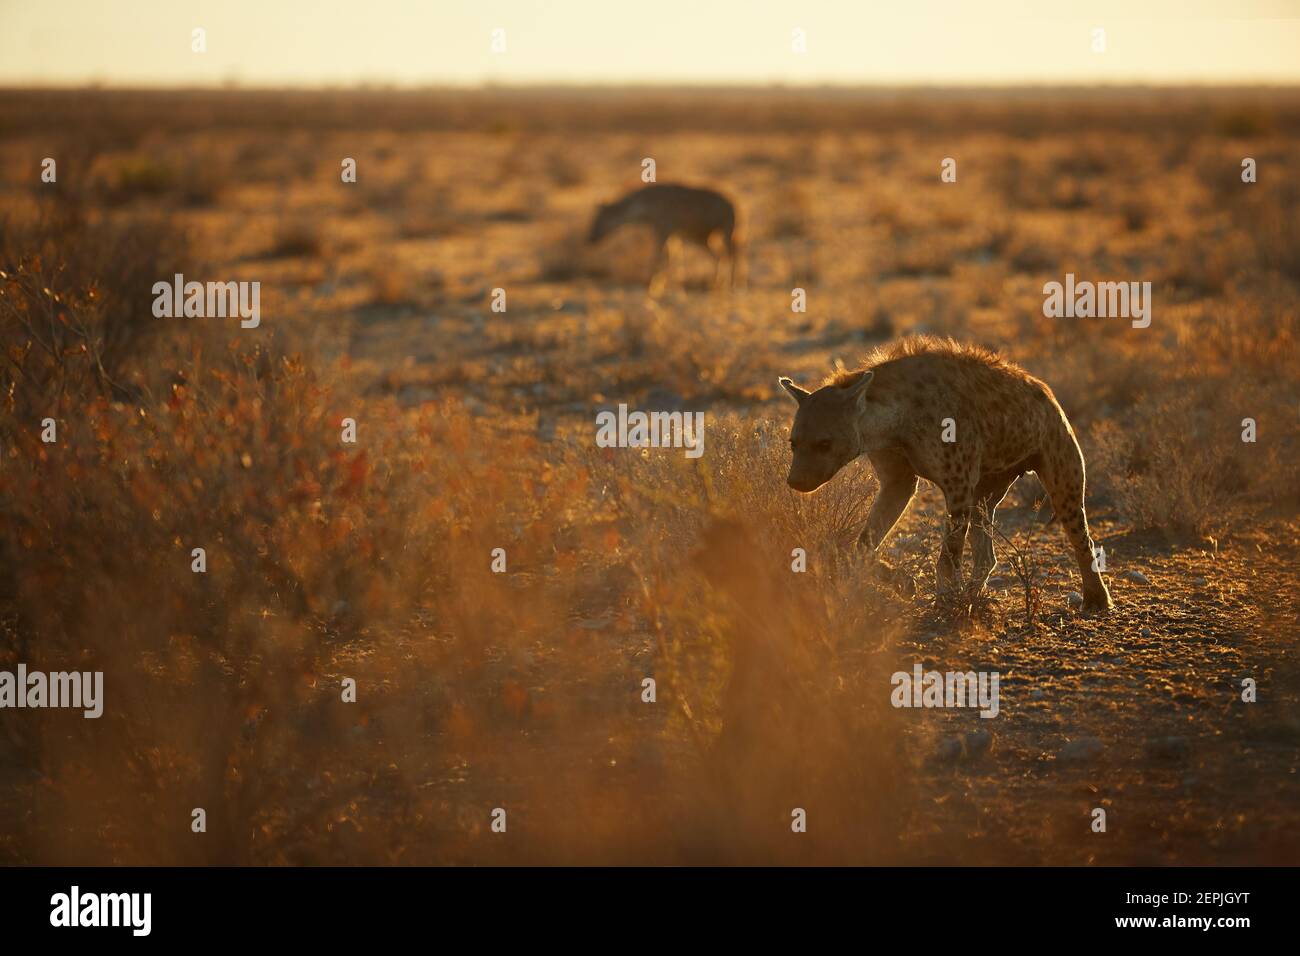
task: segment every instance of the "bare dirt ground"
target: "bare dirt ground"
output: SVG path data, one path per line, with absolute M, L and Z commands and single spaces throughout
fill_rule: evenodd
M 12 360 L 0 474 L 0 666 L 103 668 L 109 701 L 102 721 L 7 711 L 0 722 L 0 861 L 54 863 L 1294 863 L 1300 856 L 1300 668 L 1297 664 L 1300 214 L 1300 98 L 1291 90 L 964 93 L 612 92 L 369 94 L 2 93 L 3 271 L 43 277 L 30 288 L 11 278 L 8 302 L 63 289 L 65 308 L 140 327 L 107 387 Z M 1043 523 L 1035 482 L 1022 478 L 998 513 L 1002 542 L 990 600 L 956 615 L 932 600 L 943 497 L 926 483 L 883 553 L 917 583 L 909 595 L 850 550 L 876 486 L 864 461 L 807 499 L 784 487 L 791 410 L 777 375 L 810 385 L 879 344 L 918 332 L 994 346 L 1054 387 L 1088 461 L 1091 530 L 1106 552 L 1115 611 L 1083 618 L 1066 601 L 1080 585 L 1059 527 Z M 582 241 L 596 205 L 638 185 L 643 157 L 655 158 L 659 180 L 714 186 L 737 201 L 747 246 L 743 288 L 712 289 L 708 254 L 687 248 L 665 290 L 647 293 L 650 238 L 633 228 L 592 249 Z M 261 281 L 262 326 L 149 316 L 151 282 L 171 278 L 173 262 L 188 278 Z M 594 448 L 594 414 L 616 405 L 707 413 L 706 452 Z M 925 669 L 1000 672 L 1000 714 L 890 708 L 890 673 Z M 1153 321 L 1044 318 L 1042 285 L 1064 276 L 1153 283 Z M 51 406 L 65 435 L 53 449 L 35 439 Z M 17 306 L 4 314 L 7 350 L 24 342 Z M 35 182 L 43 156 L 60 156 L 57 187 Z M 188 569 L 196 540 L 212 555 L 204 580 Z M 341 417 L 358 420 L 358 445 L 338 444 Z M 809 573 L 790 573 L 793 547 L 808 550 Z M 808 833 L 790 833 L 791 809 L 808 810 Z M 940 183 L 942 158 L 957 158 L 958 182 Z M 342 158 L 357 159 L 358 182 L 339 182 Z M 343 678 L 358 680 L 358 703 L 339 701 Z M 196 806 L 208 809 L 209 833 L 190 832 Z M 1258 183 L 1241 182 L 1242 157 L 1258 161 Z M 488 570 L 494 547 L 509 555 L 506 575 Z M 492 809 L 508 810 L 507 834 L 490 831 Z M 793 288 L 807 290 L 807 313 L 791 312 Z M 1257 420 L 1258 442 L 1241 441 L 1243 418 Z

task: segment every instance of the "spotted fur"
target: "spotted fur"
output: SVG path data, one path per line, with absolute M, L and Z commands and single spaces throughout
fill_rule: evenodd
M 992 351 L 946 339 L 914 336 L 873 354 L 860 369 L 835 374 L 820 388 L 810 393 L 783 377 L 780 383 L 799 405 L 791 435 L 793 457 L 787 483 L 798 492 L 813 492 L 859 455 L 867 455 L 879 477 L 880 489 L 859 542 L 876 551 L 908 505 L 921 477 L 936 483 L 946 497 L 947 519 L 936 570 L 941 594 L 961 589 L 961 559 L 969 533 L 974 561 L 971 590 L 981 591 L 996 561 L 991 531 L 996 509 L 1014 481 L 1029 470 L 1036 473 L 1046 489 L 1081 572 L 1085 611 L 1105 611 L 1112 603 L 1103 577 L 1093 569 L 1094 549 L 1085 514 L 1085 468 L 1082 453 L 1067 417 L 1047 385 Z M 942 440 L 947 418 L 955 428 L 955 442 Z

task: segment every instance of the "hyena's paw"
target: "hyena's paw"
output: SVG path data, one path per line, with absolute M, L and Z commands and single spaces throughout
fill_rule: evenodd
M 1071 608 L 1089 616 L 1097 616 L 1104 615 L 1114 607 L 1113 602 L 1108 593 L 1081 595 L 1077 592 L 1070 592 L 1067 596 L 1067 602 Z
M 1103 615 L 1113 609 L 1114 605 L 1110 595 L 1104 592 L 1098 595 L 1085 595 L 1082 604 L 1082 613 L 1089 615 Z

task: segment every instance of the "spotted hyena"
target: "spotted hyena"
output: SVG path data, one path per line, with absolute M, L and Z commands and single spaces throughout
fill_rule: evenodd
M 715 258 L 715 285 L 720 278 L 724 254 L 729 268 L 729 282 L 734 288 L 739 242 L 736 232 L 736 213 L 732 202 L 714 190 L 669 184 L 651 184 L 630 193 L 617 201 L 599 206 L 589 236 L 589 243 L 596 243 L 615 230 L 626 224 L 650 225 L 654 231 L 656 250 L 652 276 L 657 276 L 669 259 L 668 242 L 674 236 L 706 248 Z
M 991 531 L 994 511 L 1018 476 L 1036 471 L 1069 538 L 1082 577 L 1085 611 L 1104 611 L 1112 606 L 1106 585 L 1094 566 L 1094 550 L 1085 515 L 1085 465 L 1074 432 L 1048 385 L 985 349 L 927 337 L 908 338 L 870 358 L 860 370 L 840 372 L 818 390 L 809 393 L 784 377 L 779 382 L 799 405 L 790 437 L 793 457 L 787 481 L 797 492 L 813 492 L 859 455 L 869 456 L 881 487 L 859 541 L 875 552 L 906 508 L 921 476 L 937 484 L 945 496 L 948 515 L 937 567 L 938 589 L 942 595 L 961 589 L 961 559 L 969 530 L 974 558 L 972 590 L 981 591 L 996 561 Z

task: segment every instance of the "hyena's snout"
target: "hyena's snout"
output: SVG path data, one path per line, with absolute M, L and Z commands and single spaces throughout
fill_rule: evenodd
M 828 481 L 831 475 L 821 475 L 806 467 L 802 467 L 797 463 L 792 465 L 787 477 L 787 485 L 794 490 L 803 493 L 811 493 Z

